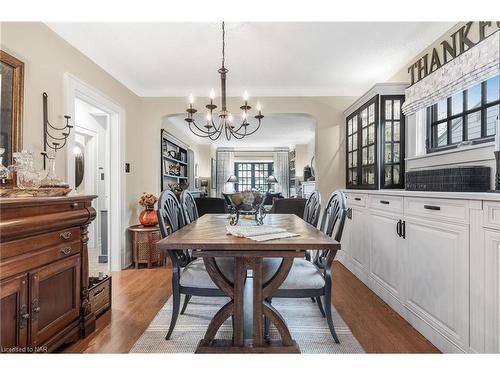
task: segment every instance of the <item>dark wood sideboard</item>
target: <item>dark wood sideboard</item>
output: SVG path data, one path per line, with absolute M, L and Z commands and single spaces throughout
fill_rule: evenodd
M 10 198 L 0 199 L 0 341 L 2 352 L 52 352 L 61 345 L 86 336 L 95 329 L 95 317 L 91 311 L 88 292 L 88 225 L 94 219 L 96 214 L 90 203 L 96 196 L 71 196 L 67 197 L 37 198 Z

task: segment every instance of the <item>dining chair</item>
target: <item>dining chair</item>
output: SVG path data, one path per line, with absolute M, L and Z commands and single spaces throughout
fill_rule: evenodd
M 317 191 L 313 191 L 309 197 L 306 202 L 303 215 L 303 219 L 308 223 L 316 227 L 318 223 L 320 214 L 321 205 L 320 200 L 321 202 L 321 194 Z
M 208 197 L 205 198 L 194 198 L 197 208 L 199 217 L 200 217 L 207 213 L 228 213 L 226 201 L 222 198 Z
M 294 214 L 299 217 L 303 218 L 306 201 L 306 199 L 302 198 L 284 198 L 280 199 L 275 199 L 273 204 L 269 212 L 269 213 L 288 214 Z
M 175 327 L 177 319 L 179 314 L 181 295 L 185 294 L 184 304 L 180 314 L 183 314 L 192 296 L 219 297 L 225 296 L 223 292 L 215 285 L 207 272 L 202 258 L 193 259 L 188 251 L 178 250 L 167 251 L 172 263 L 172 284 L 173 304 L 172 315 L 170 325 L 165 340 L 169 339 Z M 161 193 L 158 203 L 158 209 L 157 213 L 160 230 L 163 239 L 186 225 L 185 216 L 182 206 L 174 193 L 170 190 L 166 190 Z M 232 282 L 234 279 L 234 261 L 230 258 L 216 258 L 217 265 L 228 280 Z
M 196 220 L 199 216 L 197 206 L 194 198 L 192 194 L 188 190 L 184 190 L 180 196 L 180 202 L 184 216 L 185 223 L 187 224 L 192 222 Z
M 327 321 L 331 335 L 336 343 L 340 343 L 333 324 L 331 306 L 332 284 L 332 263 L 337 252 L 333 250 L 320 250 L 315 252 L 311 260 L 300 258 L 295 258 L 292 267 L 286 279 L 271 298 L 314 298 L 322 315 Z M 347 215 L 345 195 L 340 191 L 335 191 L 330 197 L 323 213 L 320 229 L 325 235 L 332 236 L 337 242 L 341 241 L 346 215 Z M 280 265 L 282 259 L 276 258 L 264 258 L 263 269 L 264 280 L 270 280 Z M 269 321 L 265 318 L 265 331 L 267 335 L 269 331 Z

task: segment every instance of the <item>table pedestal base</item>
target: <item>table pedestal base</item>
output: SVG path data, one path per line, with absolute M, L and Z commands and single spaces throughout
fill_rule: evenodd
M 292 338 L 284 319 L 274 307 L 267 301 L 285 280 L 292 266 L 294 257 L 303 256 L 303 252 L 290 251 L 274 252 L 273 256 L 282 258 L 282 262 L 275 274 L 264 285 L 263 280 L 263 259 L 264 253 L 258 255 L 254 253 L 240 253 L 234 255 L 234 283 L 229 282 L 216 264 L 215 256 L 220 256 L 207 251 L 202 251 L 197 254 L 202 256 L 208 273 L 213 281 L 231 300 L 218 311 L 210 322 L 204 337 L 200 342 L 195 353 L 300 353 L 298 345 Z M 214 338 L 223 323 L 232 316 L 233 338 L 232 340 Z M 281 340 L 268 341 L 264 337 L 264 317 L 268 318 L 278 331 Z M 248 277 L 248 270 L 252 270 L 252 276 Z M 231 254 L 220 254 L 225 257 Z

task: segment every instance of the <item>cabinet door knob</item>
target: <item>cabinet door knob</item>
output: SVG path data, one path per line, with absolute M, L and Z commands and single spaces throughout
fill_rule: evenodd
M 67 254 L 71 253 L 72 249 L 71 247 L 66 247 L 61 249 L 60 248 L 60 252 L 65 255 L 69 255 Z
M 71 237 L 71 232 L 67 231 L 65 232 L 60 233 L 60 238 L 64 240 L 69 240 Z

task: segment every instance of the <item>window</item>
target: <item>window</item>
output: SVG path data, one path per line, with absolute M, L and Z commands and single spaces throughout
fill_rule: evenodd
M 500 87 L 499 82 L 500 76 L 496 76 L 445 99 L 429 107 L 427 112 L 428 118 L 427 151 L 430 152 L 457 147 L 461 142 L 480 143 L 492 140 L 495 133 L 495 125 L 496 119 L 499 114 L 500 100 Z
M 260 191 L 265 192 L 270 189 L 270 184 L 267 183 L 268 176 L 272 174 L 273 167 L 273 163 L 265 162 L 235 162 L 235 174 L 238 180 L 235 184 L 235 191 L 242 191 L 254 189 Z
M 381 187 L 386 188 L 404 188 L 404 151 L 405 141 L 404 132 L 405 128 L 404 123 L 404 117 L 402 113 L 402 105 L 405 99 L 404 95 L 385 95 L 381 97 L 381 145 L 383 145 L 381 149 L 381 168 L 380 177 Z

